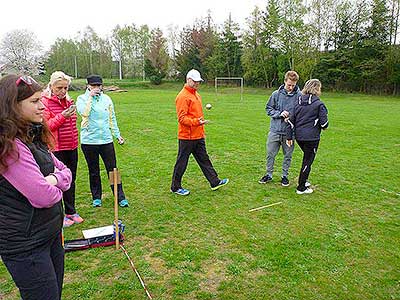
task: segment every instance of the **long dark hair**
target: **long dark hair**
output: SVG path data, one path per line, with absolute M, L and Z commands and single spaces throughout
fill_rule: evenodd
M 24 120 L 21 114 L 18 103 L 30 97 L 36 93 L 42 90 L 42 86 L 30 78 L 28 83 L 20 79 L 22 76 L 11 74 L 1 78 L 0 83 L 0 173 L 7 169 L 7 160 L 11 155 L 13 159 L 18 159 L 18 154 L 15 147 L 15 138 L 18 138 L 25 143 L 30 143 L 34 140 L 30 129 L 32 125 L 30 122 Z M 50 132 L 44 121 L 43 123 L 43 129 L 40 138 L 42 142 L 51 146 L 53 140 Z

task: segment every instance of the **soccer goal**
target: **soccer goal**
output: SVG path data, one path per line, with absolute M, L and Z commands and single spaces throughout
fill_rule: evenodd
M 240 100 L 242 103 L 243 99 L 243 86 L 244 82 L 243 77 L 216 77 L 215 80 L 215 92 L 217 96 L 218 94 L 218 88 L 222 87 L 220 86 L 229 87 L 239 87 L 240 85 Z

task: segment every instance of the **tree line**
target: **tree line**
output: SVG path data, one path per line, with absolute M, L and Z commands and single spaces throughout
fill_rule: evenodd
M 302 82 L 310 78 L 319 78 L 327 89 L 373 93 L 398 94 L 400 83 L 400 51 L 398 43 L 400 0 L 268 0 L 263 8 L 255 7 L 244 24 L 238 24 L 230 17 L 221 24 L 215 23 L 210 14 L 181 29 L 172 25 L 164 32 L 159 28 L 150 29 L 147 25 L 117 25 L 108 37 L 101 37 L 90 27 L 85 28 L 75 39 L 57 39 L 46 54 L 38 56 L 38 48 L 31 33 L 14 31 L 5 36 L 0 46 L 2 60 L 17 70 L 26 71 L 35 68 L 50 73 L 55 70 L 61 70 L 77 78 L 82 78 L 91 73 L 96 73 L 108 78 L 132 78 L 151 81 L 158 84 L 165 78 L 182 78 L 190 68 L 197 68 L 209 82 L 216 77 L 244 77 L 246 85 L 274 87 L 282 82 L 284 73 L 288 70 L 297 70 Z M 15 37 L 23 34 L 28 42 L 23 43 Z M 26 52 L 15 57 L 21 47 Z

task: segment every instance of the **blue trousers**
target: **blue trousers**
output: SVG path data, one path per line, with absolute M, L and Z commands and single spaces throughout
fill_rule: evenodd
M 12 255 L 2 255 L 2 259 L 20 292 L 21 296 L 23 300 L 61 300 L 62 289 L 64 273 L 64 250 L 62 246 L 61 233 L 44 245 L 30 251 Z

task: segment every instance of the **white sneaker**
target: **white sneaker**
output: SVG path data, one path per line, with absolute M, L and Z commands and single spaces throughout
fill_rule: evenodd
M 309 194 L 313 193 L 313 189 L 309 188 L 305 188 L 307 189 L 303 191 L 300 191 L 296 189 L 296 193 L 299 194 Z
M 307 188 L 311 186 L 311 183 L 307 181 L 305 184 L 306 189 Z

